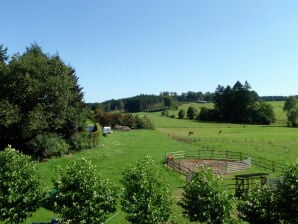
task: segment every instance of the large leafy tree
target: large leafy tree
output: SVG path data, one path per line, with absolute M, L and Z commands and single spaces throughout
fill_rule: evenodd
M 81 89 L 77 82 L 77 78 L 73 68 L 64 64 L 58 55 L 51 56 L 44 53 L 39 45 L 33 44 L 22 54 L 15 54 L 4 68 L 0 69 L 0 136 L 1 148 L 8 144 L 15 146 L 31 154 L 34 147 L 31 143 L 38 135 L 46 135 L 53 132 L 70 144 L 73 135 L 77 132 L 83 129 L 86 116 L 84 111 L 83 96 Z
M 149 156 L 146 159 L 139 161 L 125 169 L 123 173 L 123 178 L 122 182 L 124 186 L 124 191 L 121 202 L 122 206 L 122 210 L 126 213 L 126 219 L 132 223 L 139 224 L 152 224 L 166 222 L 169 218 L 171 210 L 170 195 L 168 188 L 165 183 L 159 169 L 153 160 Z
M 40 202 L 44 195 L 42 191 L 34 164 L 29 157 L 23 154 L 8 146 L 5 150 L 0 152 L 0 221 L 4 221 L 7 223 L 20 223 L 25 220 L 27 216 L 28 216 L 38 208 L 40 204 Z
M 183 194 L 182 195 L 183 197 L 180 203 L 184 211 L 183 213 L 192 221 L 196 221 L 210 223 L 214 224 L 227 223 L 230 219 L 230 212 L 232 205 L 231 197 L 226 188 L 222 180 L 209 168 L 205 168 L 203 167 L 198 170 L 185 185 Z
M 56 192 L 54 196 L 55 205 L 54 209 L 57 214 L 60 214 L 62 220 L 71 224 L 84 223 L 95 224 L 102 223 L 106 220 L 108 215 L 116 210 L 116 204 L 117 194 L 115 186 L 107 180 L 101 179 L 97 176 L 95 168 L 91 163 L 85 159 L 81 159 L 73 162 L 65 171 L 61 171 L 61 178 L 54 183 Z
M 289 126 L 297 127 L 298 125 L 297 118 L 298 120 L 298 110 L 297 101 L 296 97 L 292 96 L 289 96 L 286 101 L 284 105 L 283 110 L 286 111 L 287 115 L 288 123 Z

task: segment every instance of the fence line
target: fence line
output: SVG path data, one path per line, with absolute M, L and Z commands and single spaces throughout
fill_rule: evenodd
M 218 160 L 222 160 L 227 161 L 227 165 L 226 172 L 233 172 L 243 170 L 252 166 L 263 169 L 268 170 L 279 173 L 284 169 L 284 164 L 280 163 L 260 157 L 252 156 L 246 153 L 224 150 L 221 151 L 212 149 L 199 149 L 195 151 L 182 151 L 172 152 L 166 153 L 166 158 L 172 156 L 174 160 L 187 159 L 203 159 Z M 236 168 L 240 168 L 237 171 Z

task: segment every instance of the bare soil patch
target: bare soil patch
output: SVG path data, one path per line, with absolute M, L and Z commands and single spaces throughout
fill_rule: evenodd
M 192 159 L 184 159 L 179 161 L 180 165 L 186 167 L 192 171 L 196 171 L 199 166 L 206 166 L 212 168 L 214 172 L 221 174 L 222 174 L 226 173 L 227 161 L 221 160 L 210 160 Z

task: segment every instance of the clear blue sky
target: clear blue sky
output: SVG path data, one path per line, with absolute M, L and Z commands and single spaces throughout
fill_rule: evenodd
M 140 94 L 158 94 L 162 91 L 174 91 L 178 93 L 190 91 L 214 91 L 218 85 L 232 85 L 238 80 L 242 82 L 248 81 L 259 95 L 298 95 L 298 1 L 293 0 L 148 0 L 11 0 L 0 2 L 0 43 L 8 47 L 10 55 L 17 52 L 22 53 L 33 41 L 41 46 L 46 53 L 53 54 L 58 53 L 65 63 L 74 67 L 84 92 L 85 102 L 96 102 L 133 96 Z

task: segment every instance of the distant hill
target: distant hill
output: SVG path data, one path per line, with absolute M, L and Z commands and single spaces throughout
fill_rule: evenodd
M 152 95 L 154 94 L 149 95 L 143 94 L 127 98 L 117 99 L 118 100 L 113 99 L 99 103 L 86 103 L 87 107 L 92 110 L 98 109 L 109 112 L 112 111 L 139 112 L 144 111 L 158 111 L 168 109 L 168 105 L 165 105 L 164 99 L 169 97 L 172 101 L 172 106 L 178 103 L 183 102 L 196 102 L 194 103 L 203 102 L 213 102 L 214 93 L 206 92 L 207 93 L 189 91 L 188 92 L 179 94 L 175 92 L 163 92 L 158 95 Z M 285 101 L 287 98 L 287 96 L 259 96 L 259 99 L 263 101 Z

